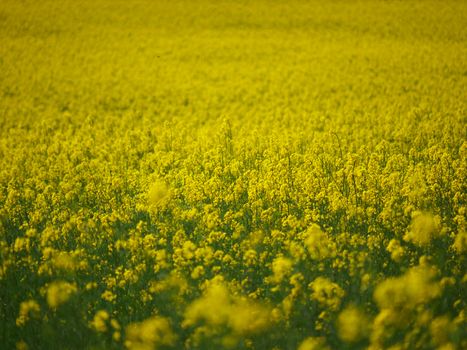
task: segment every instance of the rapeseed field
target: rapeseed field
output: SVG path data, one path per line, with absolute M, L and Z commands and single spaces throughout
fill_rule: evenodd
M 459 0 L 356 1 L 203 0 L 0 0 L 0 349 L 269 349 L 273 350 L 354 349 L 466 349 L 467 152 L 467 2 Z

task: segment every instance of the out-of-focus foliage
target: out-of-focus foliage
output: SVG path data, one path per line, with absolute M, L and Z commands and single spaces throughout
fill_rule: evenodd
M 0 342 L 2 349 L 308 349 L 467 349 L 466 324 L 466 204 L 467 154 L 466 97 L 467 75 L 466 1 L 238 1 L 0 0 Z

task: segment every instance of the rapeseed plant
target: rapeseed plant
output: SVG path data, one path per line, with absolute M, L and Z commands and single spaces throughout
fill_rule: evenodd
M 388 2 L 358 1 L 255 1 L 241 2 L 198 0 L 116 2 L 108 0 L 90 2 L 1 0 L 0 5 L 0 342 L 2 349 L 285 349 L 466 349 L 466 254 L 467 147 L 465 117 L 465 2 L 452 0 Z

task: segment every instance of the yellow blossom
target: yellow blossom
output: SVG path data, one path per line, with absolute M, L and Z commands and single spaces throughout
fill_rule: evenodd
M 157 180 L 150 185 L 147 196 L 149 206 L 154 209 L 160 208 L 166 204 L 169 198 L 170 193 L 167 184 L 161 180 Z
M 396 239 L 391 239 L 387 247 L 387 251 L 391 253 L 391 257 L 394 261 L 399 262 L 401 261 L 404 255 L 404 249 L 405 248 L 401 247 L 400 242 Z
M 30 300 L 25 301 L 20 304 L 19 316 L 16 320 L 16 325 L 19 326 L 24 326 L 28 320 L 32 317 L 38 317 L 40 311 L 40 307 L 38 303 L 34 300 L 30 299 Z
M 177 339 L 177 337 L 172 330 L 169 320 L 166 318 L 158 316 L 154 316 L 141 322 L 130 324 L 126 329 L 125 347 L 131 350 L 151 350 L 166 346 L 173 346 Z
M 333 256 L 335 255 L 335 246 L 332 241 L 328 238 L 327 234 L 320 229 L 318 225 L 314 224 L 310 226 L 306 232 L 305 240 L 305 244 L 311 257 L 314 259 L 318 260 Z
M 297 350 L 328 350 L 331 348 L 330 347 L 326 345 L 325 339 L 321 337 L 309 337 L 307 338 L 301 342 Z
M 434 343 L 438 346 L 447 345 L 449 342 L 451 335 L 455 329 L 455 327 L 452 323 L 448 316 L 441 316 L 436 318 L 431 322 L 430 327 L 430 333 Z
M 461 254 L 467 251 L 467 232 L 465 231 L 460 231 L 455 237 L 454 243 L 452 245 L 453 249 L 459 254 Z
M 107 327 L 107 323 L 110 317 L 107 311 L 103 310 L 98 310 L 90 324 L 97 332 L 106 332 L 108 328 Z
M 337 321 L 337 325 L 339 337 L 343 340 L 347 342 L 355 342 L 360 340 L 368 335 L 369 327 L 369 322 L 366 315 L 359 309 L 354 306 L 349 306 L 342 311 L 339 315 Z
M 55 281 L 50 284 L 47 290 L 47 302 L 50 307 L 55 309 L 62 304 L 66 303 L 70 298 L 73 294 L 77 292 L 77 288 L 75 284 L 63 281 Z
M 281 256 L 274 259 L 274 260 L 272 264 L 273 278 L 273 279 L 276 283 L 280 283 L 283 279 L 286 276 L 290 273 L 293 267 L 292 262 L 290 259 Z
M 103 299 L 110 302 L 114 302 L 116 300 L 117 296 L 112 291 L 108 290 L 105 290 L 101 295 L 102 299 Z
M 401 277 L 388 279 L 380 283 L 375 290 L 374 295 L 374 299 L 380 308 L 399 308 L 397 307 L 411 308 L 419 304 L 425 303 L 439 296 L 441 292 L 440 286 L 433 281 L 436 274 L 436 270 L 429 266 L 424 265 L 420 265 L 410 269 Z
M 324 307 L 334 310 L 338 309 L 340 305 L 342 297 L 345 295 L 345 291 L 341 287 L 335 283 L 324 277 L 319 277 L 309 284 L 309 287 L 312 291 L 311 297 L 318 302 Z
M 203 296 L 192 303 L 187 309 L 185 313 L 185 319 L 183 323 L 185 327 L 192 326 L 200 321 L 204 321 L 208 324 L 214 327 L 223 325 L 227 326 L 236 334 L 245 334 L 258 332 L 268 327 L 269 321 L 269 312 L 265 307 L 243 298 L 235 298 L 231 296 L 227 288 L 221 283 L 212 281 Z
M 434 216 L 430 214 L 417 211 L 412 214 L 412 222 L 407 232 L 404 237 L 404 240 L 409 241 L 421 246 L 428 245 L 432 239 L 443 234 L 443 232 L 441 229 L 441 225 L 439 216 Z

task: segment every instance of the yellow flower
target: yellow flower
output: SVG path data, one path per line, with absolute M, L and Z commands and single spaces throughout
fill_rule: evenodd
M 59 252 L 55 257 L 53 261 L 55 267 L 58 269 L 66 271 L 74 271 L 76 268 L 76 262 L 72 255 L 66 252 Z
M 190 260 L 194 258 L 195 257 L 195 253 L 197 248 L 195 244 L 192 242 L 188 240 L 183 243 L 182 252 L 182 254 L 185 259 Z
M 197 265 L 193 270 L 191 274 L 191 276 L 193 279 L 197 279 L 203 276 L 205 272 L 204 267 L 200 265 Z
M 328 238 L 327 234 L 322 231 L 318 225 L 314 224 L 306 230 L 305 240 L 305 244 L 311 257 L 314 259 L 318 260 L 330 257 L 335 256 L 335 252 L 336 248 L 334 243 Z
M 110 317 L 107 311 L 103 310 L 98 310 L 90 324 L 97 332 L 106 332 L 108 328 L 107 327 L 107 321 L 108 321 Z
M 335 310 L 339 308 L 342 298 L 345 294 L 344 290 L 337 284 L 332 282 L 328 279 L 324 277 L 319 277 L 309 284 L 309 286 L 312 290 L 311 298 L 315 300 L 320 303 L 323 307 L 327 307 L 331 310 Z
M 101 295 L 102 299 L 103 299 L 110 302 L 114 302 L 116 300 L 117 296 L 112 292 L 108 290 L 105 290 Z
M 293 267 L 292 261 L 289 259 L 281 256 L 274 259 L 274 260 L 272 264 L 273 278 L 273 279 L 276 283 L 280 283 L 283 279 L 286 276 L 290 273 Z
M 154 316 L 139 323 L 130 324 L 126 329 L 126 335 L 125 346 L 131 350 L 151 350 L 159 348 L 157 347 L 169 346 L 173 346 L 178 338 L 171 328 L 169 320 L 166 318 L 158 316 Z
M 50 284 L 47 290 L 47 301 L 48 305 L 52 308 L 56 308 L 62 304 L 68 301 L 73 294 L 77 292 L 77 288 L 75 284 L 73 284 L 63 281 L 55 281 Z
M 256 262 L 257 258 L 257 252 L 253 249 L 249 249 L 244 253 L 244 257 L 245 263 L 247 266 L 254 266 Z
M 225 285 L 218 283 L 212 283 L 208 288 L 202 297 L 193 302 L 187 309 L 185 313 L 185 318 L 184 325 L 187 326 L 194 324 L 199 320 L 203 319 L 208 323 L 212 325 L 218 325 L 224 323 L 226 320 L 226 310 L 230 303 L 229 295 Z
M 391 309 L 382 309 L 376 317 L 374 318 L 372 327 L 371 338 L 371 349 L 379 349 L 383 348 L 384 340 L 390 337 L 392 333 L 388 330 L 393 325 L 402 324 L 403 320 L 399 313 Z
M 367 273 L 365 274 L 363 274 L 360 279 L 361 281 L 361 289 L 363 290 L 367 290 L 370 285 L 371 280 L 371 276 Z
M 33 299 L 22 302 L 20 305 L 19 315 L 17 319 L 16 320 L 16 325 L 19 326 L 24 326 L 28 320 L 32 317 L 36 317 L 38 316 L 40 311 L 40 307 L 38 303 L 34 300 L 31 300 Z
M 461 231 L 455 236 L 454 243 L 452 244 L 452 248 L 459 254 L 461 254 L 467 251 L 467 232 L 465 231 Z
M 204 295 L 189 305 L 185 312 L 185 319 L 182 326 L 186 327 L 194 325 L 200 321 L 204 321 L 212 327 L 223 326 L 227 326 L 236 334 L 245 334 L 258 332 L 268 327 L 270 314 L 268 309 L 245 298 L 233 298 L 224 284 L 219 281 L 211 281 Z
M 18 237 L 15 239 L 14 246 L 14 251 L 16 252 L 20 252 L 24 251 L 29 252 L 30 250 L 30 239 L 28 238 L 22 237 Z
M 269 317 L 270 315 L 267 309 L 253 302 L 245 300 L 241 300 L 234 303 L 231 307 L 228 319 L 228 324 L 236 334 L 246 334 L 255 333 L 263 330 L 269 326 Z
M 302 341 L 302 342 L 297 349 L 298 350 L 330 350 L 329 346 L 327 346 L 324 338 L 320 337 L 309 337 Z
M 115 331 L 112 335 L 112 339 L 117 342 L 119 342 L 121 339 L 121 332 L 119 331 Z
M 400 242 L 396 239 L 391 239 L 387 247 L 387 251 L 391 253 L 391 257 L 394 261 L 399 262 L 401 261 L 404 255 L 404 248 L 400 246 Z
M 339 337 L 346 342 L 355 342 L 360 340 L 368 335 L 369 325 L 368 320 L 366 316 L 361 310 L 354 306 L 349 306 L 342 311 L 339 315 L 337 321 L 337 325 Z
M 151 209 L 156 209 L 162 207 L 166 204 L 169 199 L 170 195 L 169 189 L 166 183 L 162 180 L 158 180 L 153 183 L 150 186 L 147 194 L 148 204 Z
M 444 345 L 448 343 L 451 334 L 455 328 L 448 316 L 441 316 L 436 318 L 431 322 L 430 327 L 430 332 L 433 342 L 438 346 Z
M 21 340 L 22 341 L 16 342 L 16 350 L 28 350 L 29 348 L 29 347 L 25 341 Z
M 425 303 L 435 298 L 440 295 L 441 289 L 438 284 L 433 282 L 433 279 L 436 275 L 436 270 L 426 265 L 419 265 L 408 270 L 403 276 L 395 278 L 390 278 L 380 283 L 376 288 L 374 294 L 374 298 L 380 309 L 389 308 L 412 308 L 417 305 Z
M 428 245 L 432 239 L 443 234 L 441 227 L 440 217 L 418 211 L 415 211 L 412 215 L 412 222 L 407 232 L 404 237 L 404 240 L 413 242 L 415 244 L 422 246 Z

